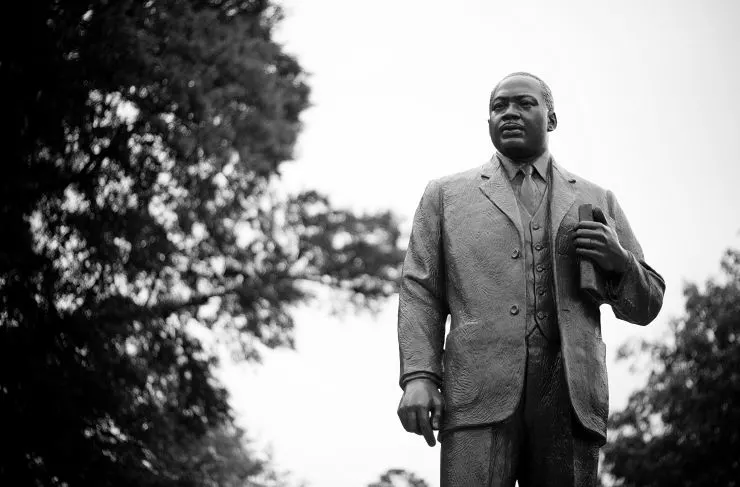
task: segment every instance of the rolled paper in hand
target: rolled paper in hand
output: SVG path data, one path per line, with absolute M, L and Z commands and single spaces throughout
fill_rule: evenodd
M 580 287 L 583 293 L 587 295 L 595 304 L 599 305 L 605 302 L 605 289 L 603 276 L 599 272 L 597 267 L 591 259 L 581 256 L 579 259 L 579 277 Z M 591 204 L 583 204 L 578 207 L 579 221 L 594 221 L 593 216 L 593 209 Z

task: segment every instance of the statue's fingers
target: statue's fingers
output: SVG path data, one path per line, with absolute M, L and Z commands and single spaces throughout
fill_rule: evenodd
M 604 242 L 596 239 L 590 238 L 577 238 L 574 240 L 574 244 L 577 248 L 600 249 L 604 247 Z
M 417 415 L 417 420 L 419 424 L 419 428 L 426 441 L 429 446 L 433 446 L 436 444 L 432 427 L 429 415 L 429 410 L 426 408 L 422 408 Z
M 598 262 L 601 262 L 603 258 L 602 252 L 591 249 L 583 248 L 575 248 L 576 254 L 589 258 Z
M 591 239 L 603 242 L 606 242 L 607 237 L 605 232 L 600 230 L 577 229 L 573 234 L 573 238 L 577 240 L 582 238 Z
M 432 412 L 432 429 L 439 430 L 441 425 L 443 410 L 444 409 L 442 401 L 439 401 L 434 404 Z
M 573 233 L 577 232 L 586 231 L 602 231 L 609 226 L 599 221 L 582 221 L 577 223 L 572 231 Z
M 406 431 L 413 433 L 420 434 L 418 427 L 417 412 L 413 409 L 409 409 L 406 414 L 406 420 L 404 424 Z
M 598 207 L 594 207 L 593 210 L 593 216 L 594 220 L 607 226 L 609 226 L 606 218 L 604 214 L 602 209 Z
M 406 431 L 410 431 L 408 412 L 409 411 L 405 408 L 399 408 L 398 412 L 398 416 L 401 423 L 403 427 Z

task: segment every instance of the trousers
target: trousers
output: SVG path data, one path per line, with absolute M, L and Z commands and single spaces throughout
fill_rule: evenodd
M 526 378 L 521 399 L 515 413 L 505 421 L 491 425 L 453 430 L 441 436 L 441 487 L 514 487 L 517 480 L 519 487 L 592 487 L 596 486 L 599 449 L 603 441 L 581 426 L 572 409 L 568 393 L 560 345 L 547 340 L 537 328 L 527 338 Z

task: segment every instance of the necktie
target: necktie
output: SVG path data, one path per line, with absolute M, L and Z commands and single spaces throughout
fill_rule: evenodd
M 519 194 L 521 203 L 525 206 L 530 215 L 534 215 L 540 202 L 539 194 L 532 177 L 533 166 L 530 164 L 525 164 L 520 170 L 523 174 L 523 179 Z

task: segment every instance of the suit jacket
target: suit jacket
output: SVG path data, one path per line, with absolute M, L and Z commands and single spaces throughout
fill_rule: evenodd
M 398 330 L 402 384 L 408 374 L 428 373 L 441 379 L 446 406 L 441 430 L 488 424 L 504 420 L 514 412 L 522 394 L 526 365 L 525 318 L 526 300 L 525 259 L 518 258 L 524 243 L 523 230 L 515 195 L 503 169 L 495 158 L 481 167 L 432 181 L 428 184 L 415 214 L 400 286 Z M 645 326 L 655 318 L 661 308 L 665 285 L 661 276 L 644 262 L 641 248 L 613 193 L 573 175 L 553 162 L 550 240 L 553 268 L 554 296 L 566 377 L 572 406 L 582 425 L 605 439 L 608 410 L 608 385 L 598 303 L 591 302 L 579 290 L 577 257 L 569 234 L 578 221 L 578 206 L 586 202 L 602 208 L 610 226 L 616 230 L 620 243 L 630 254 L 626 272 L 608 287 L 607 301 L 619 319 Z M 451 318 L 450 330 L 445 342 L 445 324 L 448 314 Z

